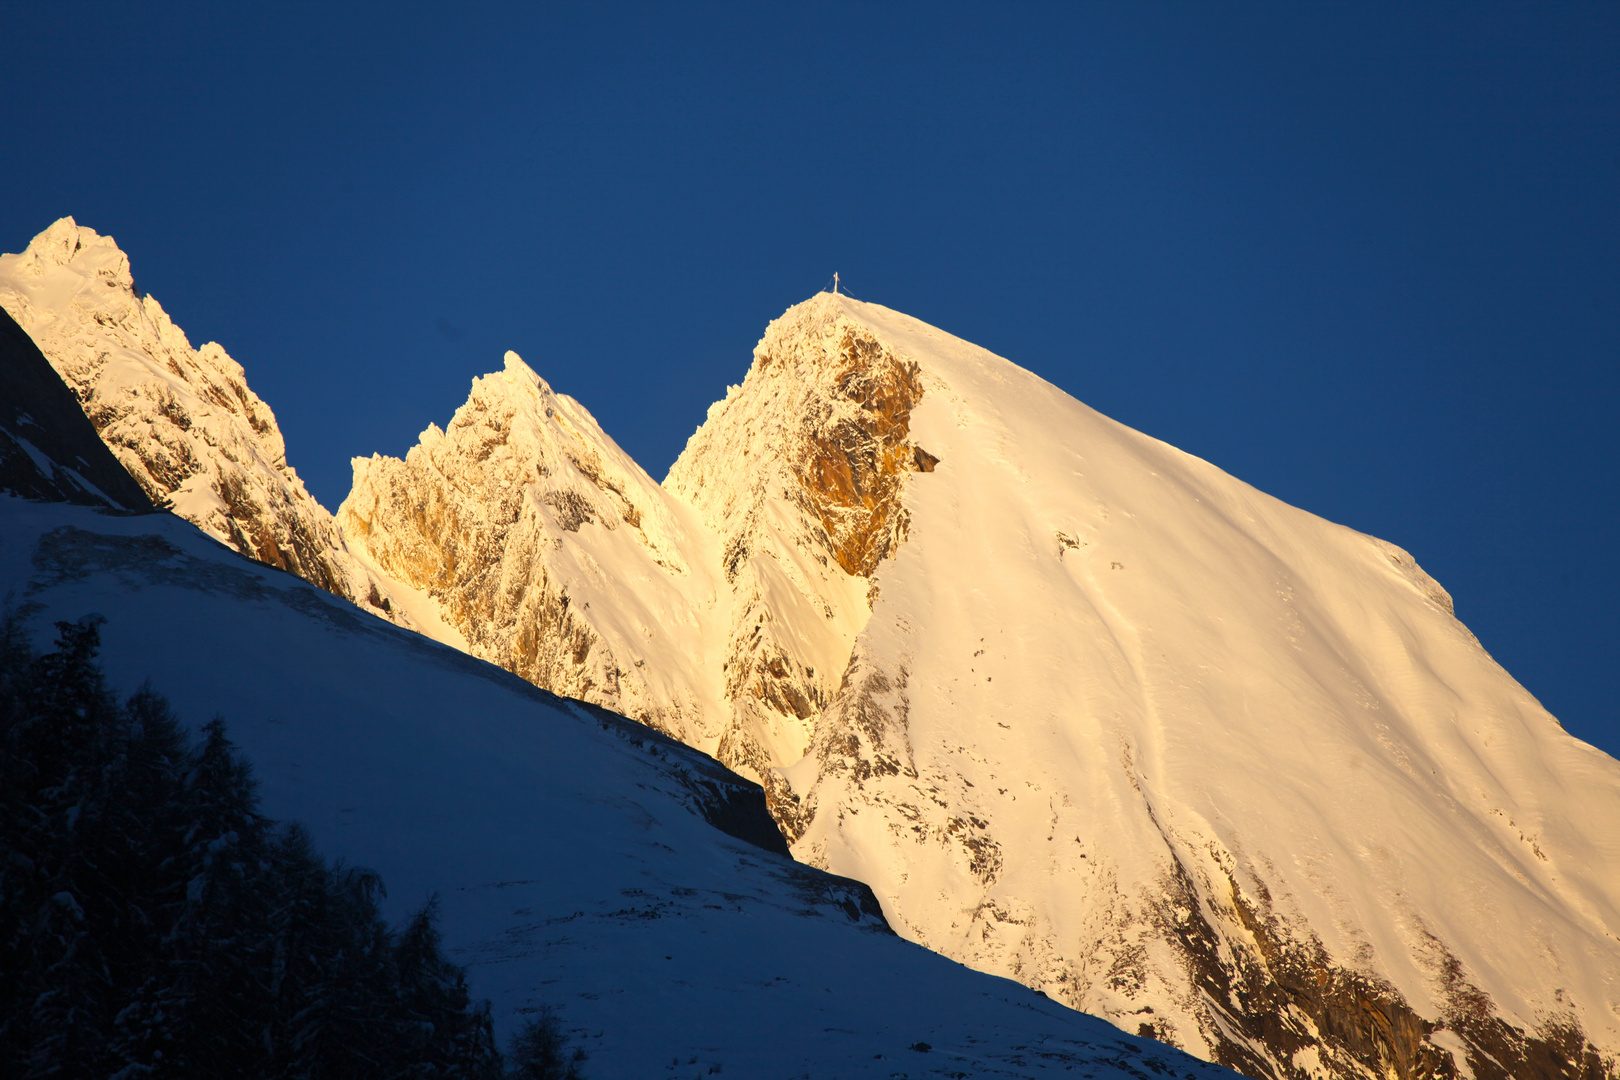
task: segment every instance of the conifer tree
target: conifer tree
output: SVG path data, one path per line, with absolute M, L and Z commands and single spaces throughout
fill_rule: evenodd
M 164 699 L 146 686 L 122 705 L 107 691 L 97 660 L 99 618 L 60 624 L 56 651 L 33 658 L 15 619 L 0 621 L 0 972 L 0 1058 L 9 1077 L 192 1077 L 494 1080 L 502 1071 L 487 1007 L 472 1005 L 463 972 L 443 955 L 431 902 L 396 935 L 377 910 L 383 883 L 370 871 L 328 865 L 299 825 L 278 827 L 260 814 L 252 773 L 216 718 L 193 748 Z

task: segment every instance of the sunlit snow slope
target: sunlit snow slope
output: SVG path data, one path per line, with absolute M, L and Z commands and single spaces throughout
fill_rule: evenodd
M 474 995 L 490 998 L 503 1040 L 526 1010 L 554 1005 L 572 1039 L 590 1053 L 583 1070 L 594 1080 L 712 1077 L 1034 1077 L 1066 1073 L 1115 1080 L 1219 1080 L 1220 1071 L 1151 1042 L 1133 1038 L 1009 982 L 976 973 L 889 934 L 867 890 L 764 849 L 776 836 L 757 789 L 698 753 L 619 717 L 555 698 L 488 664 L 407 633 L 293 577 L 241 559 L 172 515 L 117 516 L 0 495 L 0 585 L 42 649 L 52 638 L 52 621 L 102 613 L 103 659 L 113 688 L 127 694 L 148 679 L 193 726 L 220 714 L 254 766 L 268 814 L 306 822 L 323 852 L 381 872 L 394 921 L 437 893 L 446 947 L 466 966 Z

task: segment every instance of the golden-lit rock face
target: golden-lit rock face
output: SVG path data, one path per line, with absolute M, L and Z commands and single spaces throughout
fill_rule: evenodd
M 888 350 L 868 329 L 848 317 L 836 297 L 822 296 L 795 307 L 769 326 L 745 380 L 712 409 L 665 480 L 666 491 L 693 506 L 719 539 L 723 577 L 731 589 L 730 628 L 723 658 L 725 731 L 715 751 L 723 763 L 764 783 L 772 813 L 789 838 L 801 831 L 799 800 L 780 772 L 804 755 L 821 715 L 845 678 L 856 638 L 869 616 L 874 574 L 906 536 L 903 490 L 911 474 L 932 470 L 938 459 L 909 442 L 910 415 L 925 391 L 917 364 Z
M 858 409 L 827 416 L 822 424 L 807 416 L 805 439 L 809 454 L 800 481 L 827 534 L 833 556 L 848 574 L 868 578 L 904 534 L 904 518 L 898 500 L 905 473 L 919 470 L 931 456 L 907 443 L 910 413 L 923 393 L 916 363 L 895 358 L 867 333 L 845 326 L 838 346 L 839 368 L 832 373 L 831 394 Z

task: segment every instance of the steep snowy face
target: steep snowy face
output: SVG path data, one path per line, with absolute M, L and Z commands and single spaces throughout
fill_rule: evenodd
M 846 298 L 821 297 L 784 317 L 796 336 L 764 348 L 749 379 L 768 386 L 772 368 L 845 355 L 844 341 L 862 341 L 914 387 L 904 437 L 938 464 L 900 484 L 887 556 L 871 571 L 873 605 L 800 763 L 785 770 L 799 808 L 786 822 L 801 860 L 871 883 L 899 932 L 978 969 L 1012 976 L 1067 1003 L 1260 1077 L 1613 1075 L 1620 1016 L 1620 763 L 1570 737 L 1453 616 L 1449 596 L 1401 549 L 1280 503 L 1193 457 L 1109 420 L 1016 365 L 908 317 Z M 756 466 L 745 497 L 695 483 L 686 457 L 670 479 L 722 528 L 784 548 L 832 554 L 838 534 L 815 508 L 833 485 L 790 421 L 762 438 L 784 448 L 776 458 L 741 439 L 719 453 L 786 462 Z M 780 638 L 826 625 L 765 593 L 761 605 Z M 787 525 L 737 526 L 761 501 L 802 509 Z M 738 392 L 709 423 L 742 409 Z
M 430 595 L 444 621 L 462 634 L 469 651 L 551 691 L 606 706 L 701 748 L 712 750 L 718 742 L 720 709 L 711 627 L 724 618 L 725 598 L 717 586 L 718 553 L 692 511 L 672 500 L 607 436 L 579 403 L 553 390 L 514 353 L 507 352 L 504 371 L 474 380 L 470 396 L 444 431 L 431 425 L 403 460 L 379 456 L 354 459 L 354 484 L 337 517 L 350 543 L 385 573 Z
M 800 760 L 808 748 L 817 718 L 836 692 L 854 641 L 870 614 L 871 574 L 905 536 L 907 516 L 900 499 L 907 473 L 933 468 L 936 458 L 909 440 L 909 419 L 922 393 L 918 365 L 893 353 L 830 295 L 798 305 L 769 326 L 743 383 L 715 405 L 665 479 L 665 490 L 696 509 L 721 546 L 724 577 L 733 594 L 724 647 L 726 725 L 716 756 L 731 767 L 765 782 L 774 814 L 790 832 L 798 818 L 797 800 L 779 770 Z
M 249 389 L 242 367 L 215 342 L 195 349 L 154 297 L 136 293 L 128 258 L 113 241 L 64 217 L 37 236 L 21 254 L 0 256 L 0 305 L 25 329 L 76 396 L 105 443 L 155 503 L 172 510 L 243 554 L 293 573 L 321 587 L 395 617 L 389 587 L 348 557 L 331 516 L 309 493 L 286 459 L 283 440 L 271 409 Z

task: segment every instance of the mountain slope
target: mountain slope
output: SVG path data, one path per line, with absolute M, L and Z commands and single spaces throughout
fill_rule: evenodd
M 148 679 L 193 726 L 221 713 L 256 770 L 267 814 L 306 823 L 323 852 L 378 870 L 388 885 L 387 914 L 396 920 L 436 893 L 446 947 L 468 970 L 474 995 L 491 998 L 502 1037 L 529 1010 L 551 1004 L 590 1057 L 586 1075 L 603 1080 L 654 1076 L 1031 1077 L 1070 1070 L 1102 1078 L 1161 1076 L 1216 1080 L 1220 1071 L 1050 1002 L 1013 983 L 974 973 L 891 935 L 866 888 L 790 861 L 766 814 L 760 791 L 702 755 L 612 714 L 553 697 L 491 666 L 392 626 L 298 580 L 236 556 L 172 515 L 117 516 L 0 496 L 0 589 L 13 596 L 37 645 L 49 641 L 51 621 L 100 612 L 108 681 L 126 694 Z
M 1201 461 L 1113 422 L 1008 361 L 903 315 L 841 296 L 816 296 L 769 325 L 745 380 L 716 403 L 661 486 L 625 455 L 585 411 L 509 353 L 504 371 L 478 380 L 446 431 L 431 426 L 405 460 L 362 458 L 336 526 L 279 464 L 279 443 L 215 398 L 254 402 L 233 365 L 175 349 L 156 302 L 136 298 L 118 249 L 67 221 L 0 263 L 0 302 L 25 314 L 59 370 L 80 371 L 82 396 L 113 447 L 138 464 L 187 447 L 196 466 L 176 503 L 220 537 L 273 562 L 285 544 L 259 550 L 242 538 L 282 530 L 342 571 L 337 590 L 553 690 L 616 709 L 703 750 L 765 786 L 770 809 L 802 859 L 872 884 L 896 930 L 943 953 L 1259 1077 L 1612 1076 L 1620 1041 L 1620 764 L 1568 736 L 1453 617 L 1450 598 L 1403 550 L 1284 505 Z M 241 472 L 286 498 L 224 502 L 219 478 Z M 169 394 L 205 435 L 173 422 Z M 322 584 L 319 559 L 287 563 Z
M 897 931 L 970 965 L 1021 980 L 1075 1006 L 1260 1077 L 1610 1075 L 1620 1042 L 1620 852 L 1609 823 L 1620 818 L 1620 764 L 1569 737 L 1453 617 L 1449 596 L 1403 550 L 1281 504 L 1201 461 L 1108 420 L 1017 366 L 897 312 L 825 294 L 791 309 L 766 330 L 746 379 L 712 409 L 660 489 L 577 406 L 509 357 L 507 373 L 482 380 L 448 433 L 429 432 L 407 462 L 360 462 L 349 507 L 365 504 L 369 551 L 409 533 L 432 567 L 510 596 L 501 625 L 553 641 L 544 671 L 486 652 L 544 684 L 625 707 L 765 783 L 773 813 L 805 861 L 872 883 Z M 664 675 L 696 704 L 675 723 L 616 684 L 660 632 L 684 643 Z M 480 544 L 434 545 L 440 525 L 410 515 L 436 499 L 501 509 Z M 616 521 L 614 508 L 633 503 L 637 515 L 682 522 L 677 563 Z M 551 464 L 567 448 L 612 463 L 611 485 Z M 625 599 L 658 596 L 655 614 Z

